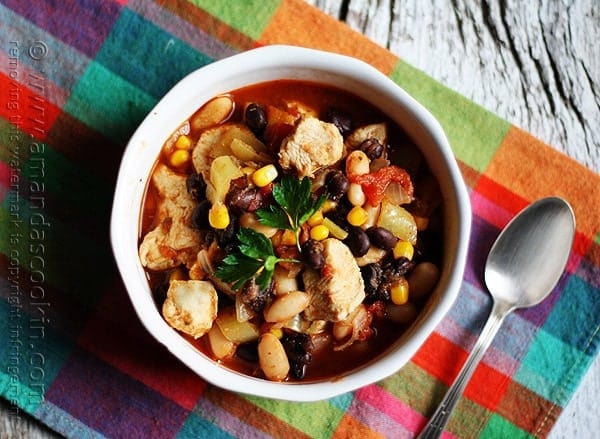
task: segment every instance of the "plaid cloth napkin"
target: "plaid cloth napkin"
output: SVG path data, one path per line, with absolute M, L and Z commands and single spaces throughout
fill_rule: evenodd
M 577 233 L 567 270 L 551 296 L 537 307 L 510 315 L 478 369 L 447 428 L 454 437 L 522 437 L 547 435 L 599 350 L 600 315 L 600 177 L 517 128 L 444 87 L 384 49 L 299 0 L 213 1 L 74 0 L 25 2 L 18 0 L 0 1 L 1 146 L 0 151 L 0 394 L 14 404 L 14 412 L 25 411 L 65 436 L 141 438 L 180 437 L 411 437 L 423 426 L 474 343 L 492 303 L 480 280 L 486 253 L 501 228 L 528 202 L 554 194 L 568 199 L 576 212 Z M 235 394 L 213 387 L 189 371 L 146 333 L 137 319 L 119 279 L 109 247 L 108 220 L 117 168 L 128 137 L 161 96 L 184 75 L 210 62 L 256 46 L 276 43 L 299 45 L 348 54 L 373 64 L 428 107 L 443 125 L 470 190 L 473 218 L 470 255 L 460 294 L 455 306 L 408 365 L 386 380 L 345 395 L 317 403 L 289 403 Z

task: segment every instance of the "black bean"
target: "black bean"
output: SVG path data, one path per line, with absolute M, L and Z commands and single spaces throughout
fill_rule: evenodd
M 251 363 L 258 363 L 258 348 L 256 342 L 252 342 L 248 343 L 244 343 L 239 345 L 236 350 L 236 355 L 240 358 Z
M 216 230 L 217 242 L 221 248 L 225 249 L 237 244 L 236 236 L 239 230 L 239 219 L 235 216 L 230 214 L 230 222 L 225 229 Z
M 269 286 L 267 289 L 261 290 L 259 286 L 256 283 L 255 279 L 251 278 L 242 288 L 238 293 L 242 303 L 250 307 L 253 311 L 257 313 L 261 312 L 264 308 L 267 302 L 271 292 L 271 288 Z
M 382 227 L 374 226 L 367 229 L 366 232 L 369 237 L 371 242 L 376 246 L 384 250 L 391 250 L 396 244 L 398 240 L 390 231 Z
M 376 294 L 382 280 L 383 272 L 381 266 L 377 263 L 374 263 L 361 267 L 361 273 L 364 283 L 367 303 L 371 303 L 377 299 Z
M 306 367 L 312 360 L 312 352 L 314 348 L 310 335 L 286 329 L 282 338 L 281 341 L 287 356 L 290 363 L 290 373 L 293 378 L 298 379 L 302 379 L 305 375 Z
M 348 190 L 349 186 L 349 181 L 342 171 L 338 170 L 333 170 L 327 174 L 325 181 L 327 191 L 330 198 L 335 201 L 341 199 L 345 195 Z
M 207 200 L 203 200 L 197 205 L 192 213 L 192 223 L 194 227 L 200 230 L 207 229 L 209 228 L 209 224 L 208 215 L 211 205 L 211 203 Z
M 256 136 L 260 137 L 265 129 L 267 124 L 267 119 L 265 110 L 257 103 L 250 103 L 245 110 L 245 120 L 246 124 L 250 129 Z
M 335 125 L 343 136 L 349 134 L 352 130 L 353 126 L 351 118 L 346 114 L 339 110 L 334 108 L 331 108 L 326 111 L 325 120 Z
M 368 138 L 361 143 L 359 149 L 365 153 L 370 160 L 373 160 L 380 157 L 383 152 L 384 148 L 382 144 L 380 143 L 378 139 L 374 138 Z
M 244 211 L 253 212 L 263 206 L 264 202 L 263 197 L 258 189 L 254 187 L 241 187 L 232 183 L 229 191 L 226 196 L 225 203 L 231 210 L 239 214 L 243 213 Z
M 320 270 L 325 264 L 325 259 L 323 253 L 323 247 L 322 243 L 312 239 L 308 239 L 302 246 L 302 254 L 307 265 L 312 268 L 316 270 Z
M 383 276 L 386 280 L 393 281 L 397 280 L 405 275 L 414 268 L 415 264 L 414 262 L 404 257 L 401 257 L 397 259 L 393 259 L 385 263 L 383 267 Z
M 348 235 L 344 241 L 351 251 L 354 256 L 358 257 L 362 256 L 366 254 L 370 246 L 370 241 L 368 236 L 363 230 L 358 227 L 352 227 L 349 232 Z
M 194 172 L 187 177 L 186 182 L 186 188 L 188 192 L 194 199 L 199 201 L 205 199 L 206 188 L 206 184 L 203 178 L 200 174 Z

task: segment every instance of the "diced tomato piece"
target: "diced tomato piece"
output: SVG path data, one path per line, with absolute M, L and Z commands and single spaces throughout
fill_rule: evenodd
M 379 205 L 383 199 L 385 191 L 390 182 L 398 182 L 411 198 L 414 190 L 410 175 L 404 169 L 394 165 L 383 168 L 375 172 L 361 175 L 352 175 L 348 177 L 351 182 L 360 184 L 369 204 L 373 206 Z

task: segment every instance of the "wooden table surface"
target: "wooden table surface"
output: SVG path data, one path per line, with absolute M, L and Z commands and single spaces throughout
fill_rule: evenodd
M 444 84 L 584 164 L 600 174 L 600 0 L 306 0 L 311 4 L 346 23 Z M 598 396 L 600 392 L 600 357 L 598 357 L 550 434 L 551 438 L 598 438 L 600 419 L 598 415 Z M 5 399 L 0 402 L 0 438 L 52 438 L 59 437 L 44 426 L 26 416 L 13 416 Z

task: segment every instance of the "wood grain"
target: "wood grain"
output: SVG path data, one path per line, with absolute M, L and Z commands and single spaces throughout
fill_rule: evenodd
M 444 84 L 577 160 L 596 172 L 600 172 L 600 3 L 596 0 L 538 0 L 524 1 L 488 0 L 306 0 L 311 4 L 346 23 Z M 600 393 L 600 358 L 597 358 L 573 399 L 559 419 L 550 436 L 554 438 L 592 438 L 600 429 L 600 422 L 597 415 L 597 397 Z M 14 414 L 8 402 L 0 400 L 0 438 L 54 438 L 58 436 L 28 416 Z

